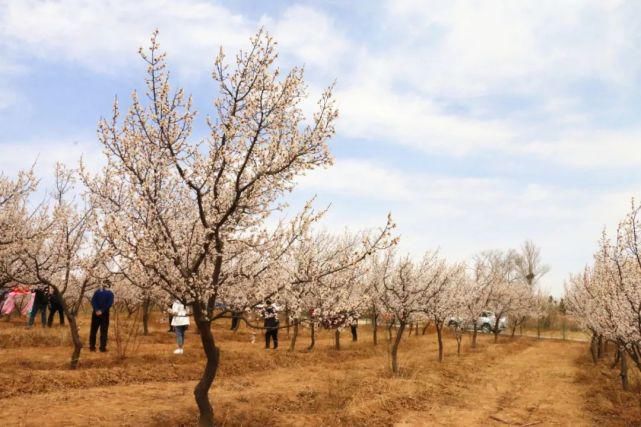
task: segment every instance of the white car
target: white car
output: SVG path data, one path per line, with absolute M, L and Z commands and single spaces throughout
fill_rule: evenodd
M 477 325 L 480 330 L 486 333 L 492 332 L 496 324 L 496 317 L 494 313 L 489 311 L 486 311 L 481 314 L 477 320 Z M 498 324 L 498 329 L 502 330 L 507 328 L 507 317 L 500 317 Z
M 478 329 L 485 333 L 489 333 L 492 332 L 496 323 L 496 317 L 494 313 L 490 311 L 484 311 L 478 318 L 476 323 Z M 461 317 L 452 317 L 447 322 L 448 326 L 455 326 L 461 323 Z M 499 320 L 498 327 L 500 331 L 507 328 L 507 318 L 502 316 Z M 464 324 L 464 329 L 473 329 L 473 325 L 471 324 Z

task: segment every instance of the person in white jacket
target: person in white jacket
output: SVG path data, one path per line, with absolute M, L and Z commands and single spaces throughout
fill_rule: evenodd
M 185 307 L 179 300 L 175 300 L 172 305 L 172 307 L 168 311 L 172 316 L 171 325 L 174 329 L 176 335 L 176 339 L 178 347 L 174 352 L 174 354 L 183 354 L 184 340 L 185 331 L 190 323 L 189 317 L 187 311 Z

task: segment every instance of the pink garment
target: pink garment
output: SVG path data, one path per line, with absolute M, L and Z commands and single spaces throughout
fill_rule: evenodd
M 19 292 L 13 291 L 8 294 L 2 307 L 1 314 L 4 315 L 9 315 L 19 307 L 15 303 L 17 302 L 23 301 L 27 298 L 27 302 L 21 310 L 21 314 L 26 316 L 32 309 L 35 298 L 35 294 L 31 293 Z
M 15 295 L 17 295 L 13 292 L 9 292 L 7 296 L 3 305 L 2 308 L 1 314 L 5 315 L 9 315 L 14 310 L 15 306 Z
M 21 314 L 26 316 L 27 314 L 31 312 L 35 299 L 35 293 L 30 293 L 28 302 L 22 310 Z

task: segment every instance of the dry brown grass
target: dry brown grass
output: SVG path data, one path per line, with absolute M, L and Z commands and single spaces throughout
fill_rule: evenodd
M 71 340 L 69 330 L 66 326 L 64 327 L 42 328 L 39 324 L 31 328 L 26 328 L 26 322 L 22 322 L 18 323 L 14 321 L 10 323 L 3 320 L 0 323 L 0 349 L 6 349 L 26 347 L 50 347 L 67 346 L 71 345 Z
M 618 425 L 624 426 L 641 425 L 641 375 L 630 361 L 629 371 L 630 391 L 623 391 L 621 384 L 618 367 L 611 368 L 614 355 L 613 352 L 606 353 L 603 358 L 595 365 L 587 352 L 577 358 L 576 363 L 582 368 L 575 381 L 587 388 L 586 399 L 586 409 L 592 414 L 595 424 Z
M 439 364 L 434 334 L 404 337 L 400 351 L 401 375 L 391 376 L 388 367 L 387 343 L 383 340 L 376 348 L 371 343 L 370 330 L 361 327 L 359 343 L 350 343 L 346 332 L 341 352 L 333 349 L 333 333 L 320 332 L 314 352 L 307 352 L 308 332 L 303 329 L 295 352 L 286 352 L 287 340 L 283 330 L 281 348 L 277 352 L 263 350 L 260 334 L 255 345 L 250 343 L 251 330 L 242 329 L 233 334 L 225 324 L 215 325 L 215 336 L 221 348 L 221 365 L 211 395 L 219 424 L 232 426 L 307 425 L 500 425 L 525 425 L 531 423 L 573 425 L 599 424 L 628 425 L 640 422 L 639 392 L 621 392 L 615 372 L 604 365 L 592 366 L 584 343 L 504 338 L 494 345 L 491 337 L 481 335 L 478 348 L 471 350 L 468 338 L 464 339 L 462 356 L 456 356 L 454 338 L 446 337 L 446 360 Z M 67 369 L 70 348 L 66 329 L 26 330 L 21 322 L 0 322 L 0 408 L 0 425 L 191 425 L 197 421 L 192 391 L 205 363 L 197 336 L 190 328 L 184 356 L 173 356 L 173 336 L 165 332 L 166 326 L 153 319 L 150 336 L 141 337 L 141 347 L 122 361 L 115 353 L 102 354 L 83 351 L 79 369 L 72 371 Z M 26 419 L 15 418 L 11 414 L 23 413 L 32 406 L 42 410 Z M 81 318 L 82 336 L 86 339 L 88 326 L 86 318 Z

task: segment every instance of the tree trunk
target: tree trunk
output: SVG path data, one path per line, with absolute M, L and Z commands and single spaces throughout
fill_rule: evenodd
M 194 388 L 194 396 L 199 409 L 199 426 L 206 427 L 214 427 L 214 413 L 213 408 L 209 400 L 208 393 L 215 378 L 219 363 L 220 351 L 215 345 L 214 338 L 211 331 L 211 320 L 205 317 L 200 304 L 196 303 L 194 306 L 194 315 L 200 334 L 202 344 L 207 360 L 203 374 L 200 380 Z
M 641 370 L 641 352 L 639 351 L 639 347 L 637 344 L 631 343 L 631 344 L 630 348 L 628 352 L 628 356 L 630 357 L 638 369 Z
M 293 334 L 290 343 L 289 351 L 292 352 L 295 350 L 295 346 L 298 333 L 299 324 L 298 319 L 295 319 L 293 323 Z
M 125 300 L 123 304 L 125 308 L 125 309 L 127 312 L 127 318 L 129 319 L 133 313 L 134 311 L 134 309 L 131 304 L 130 304 L 126 301 Z
M 443 358 L 443 348 L 442 333 L 443 321 L 435 320 L 435 326 L 437 334 L 438 346 L 438 358 L 439 362 L 442 362 Z
M 591 339 L 590 346 L 590 351 L 592 358 L 594 364 L 597 364 L 598 360 L 597 338 L 595 334 L 593 334 Z
M 511 337 L 512 338 L 514 338 L 516 329 L 518 325 L 516 322 L 515 322 L 512 328 Z
M 598 336 L 597 345 L 597 358 L 600 359 L 603 355 L 603 347 L 602 342 L 603 344 L 603 339 L 602 335 L 600 335 Z
M 373 310 L 372 322 L 373 336 L 373 343 L 375 347 L 378 344 L 377 335 L 378 322 L 377 324 L 378 317 L 378 314 L 375 308 Z
M 639 345 L 637 344 L 632 344 L 628 353 L 628 354 L 636 366 L 641 372 L 641 353 L 639 350 Z
M 388 342 L 391 342 L 392 338 L 392 329 L 395 323 L 395 320 L 392 320 L 389 324 L 387 330 L 388 328 Z
M 335 348 L 336 350 L 340 350 L 340 330 L 337 328 L 335 331 Z
M 398 372 L 397 354 L 399 345 L 405 328 L 405 322 L 400 321 L 400 325 L 398 331 L 397 329 L 396 337 L 392 345 L 391 350 L 391 362 L 392 366 L 391 366 L 393 374 L 397 374 Z
M 311 342 L 307 350 L 310 351 L 314 348 L 315 342 L 315 325 L 313 321 L 311 323 L 311 329 L 310 333 L 311 337 Z
M 425 335 L 430 325 L 430 322 L 428 321 L 427 320 L 425 326 L 424 326 L 422 331 L 422 335 Z
M 498 341 L 498 337 L 500 332 L 499 325 L 500 320 L 500 316 L 496 316 L 496 319 L 494 327 L 492 333 L 493 331 L 494 337 L 494 342 L 497 343 Z
M 66 315 L 69 327 L 73 345 L 73 351 L 71 356 L 70 365 L 70 369 L 76 369 L 78 365 L 81 351 L 83 346 L 82 342 L 80 337 L 75 315 L 68 312 L 69 311 L 64 310 Z
M 541 335 L 541 320 L 539 317 L 537 320 L 537 339 L 540 339 Z
M 143 314 L 142 318 L 143 328 L 143 335 L 146 336 L 149 334 L 148 325 L 150 308 L 151 304 L 151 299 L 148 297 L 144 299 L 143 306 Z
M 477 335 L 478 329 L 477 324 L 478 323 L 474 322 L 472 340 L 471 347 L 474 348 L 476 348 L 477 342 Z
M 76 318 L 79 309 L 81 309 L 83 305 L 82 303 L 86 287 L 86 283 L 83 283 L 80 289 L 76 305 L 69 306 L 62 295 L 57 288 L 59 301 L 63 309 L 63 313 L 67 318 L 73 345 L 73 350 L 70 362 L 70 369 L 76 369 L 78 365 L 81 351 L 83 346 L 79 333 L 79 329 L 77 325 Z
M 290 335 L 290 323 L 289 308 L 287 303 L 285 306 L 285 318 L 287 335 L 288 339 Z
M 629 391 L 628 371 L 627 360 L 627 356 L 626 352 L 624 348 L 619 350 L 620 354 L 620 373 L 622 384 L 622 386 L 625 391 Z
M 419 327 L 418 320 L 416 323 L 410 324 L 410 328 L 414 328 L 414 334 L 416 338 L 419 334 Z
M 615 368 L 618 363 L 619 365 L 620 359 L 620 351 L 618 348 L 615 353 L 615 357 L 613 362 L 610 368 L 613 369 Z

